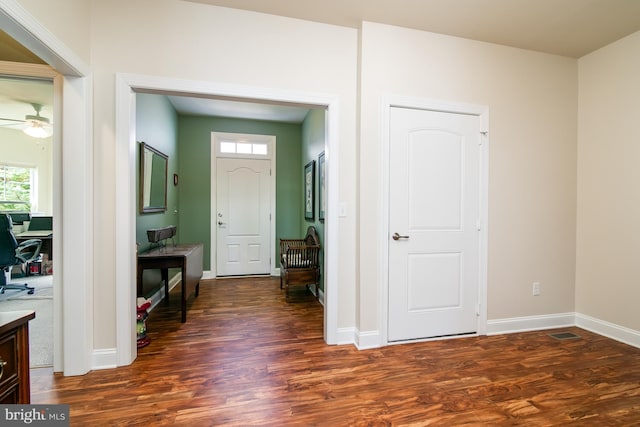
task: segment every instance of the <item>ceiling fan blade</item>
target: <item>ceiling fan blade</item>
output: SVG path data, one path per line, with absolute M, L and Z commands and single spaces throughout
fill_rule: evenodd
M 0 117 L 0 121 L 6 121 L 18 123 L 24 123 L 25 121 L 26 120 L 21 120 L 8 118 L 4 118 Z
M 11 129 L 15 129 L 19 130 L 23 129 L 25 125 L 25 121 L 24 120 L 20 120 L 5 118 L 0 118 L 0 127 L 2 128 Z

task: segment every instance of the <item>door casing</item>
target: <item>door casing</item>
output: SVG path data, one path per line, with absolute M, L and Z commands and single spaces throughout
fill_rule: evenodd
M 216 183 L 217 169 L 217 157 L 234 158 L 243 158 L 243 156 L 238 154 L 230 155 L 224 155 L 219 152 L 218 142 L 222 139 L 227 141 L 260 142 L 267 143 L 268 147 L 268 156 L 264 157 L 245 157 L 251 159 L 264 159 L 270 161 L 271 171 L 271 189 L 270 210 L 271 214 L 270 229 L 270 263 L 271 275 L 278 275 L 275 263 L 275 240 L 276 230 L 275 230 L 276 218 L 276 137 L 272 135 L 244 134 L 234 133 L 212 132 L 211 137 L 211 183 L 210 187 L 211 191 L 211 240 L 210 269 L 214 277 L 217 271 L 217 220 L 216 216 L 217 208 L 216 204 L 217 198 L 217 187 Z
M 119 250 L 116 257 L 117 366 L 129 364 L 136 358 L 137 352 L 135 345 L 135 314 L 135 286 L 130 286 L 135 280 L 135 219 L 133 214 L 136 205 L 135 192 L 131 184 L 135 179 L 135 92 L 192 96 L 218 97 L 248 101 L 267 101 L 326 108 L 325 145 L 327 176 L 327 220 L 325 224 L 325 287 L 324 339 L 327 344 L 343 343 L 338 326 L 338 270 L 339 250 L 338 219 L 340 119 L 340 98 L 336 95 L 285 91 L 256 87 L 232 85 L 221 83 L 122 73 L 116 73 L 116 191 L 119 196 L 116 201 L 115 212 L 119 232 L 115 239 Z
M 479 116 L 481 120 L 481 131 L 480 190 L 479 247 L 479 258 L 478 299 L 479 303 L 478 330 L 477 335 L 485 335 L 487 319 L 487 247 L 488 225 L 488 151 L 489 145 L 488 130 L 489 110 L 487 106 L 459 103 L 454 103 L 430 99 L 390 95 L 383 98 L 380 105 L 382 122 L 381 127 L 381 172 L 378 184 L 380 193 L 382 197 L 382 208 L 379 227 L 381 231 L 379 236 L 380 258 L 378 263 L 379 267 L 379 327 L 379 337 L 381 346 L 406 342 L 402 341 L 390 342 L 388 338 L 388 303 L 389 281 L 389 246 L 391 230 L 389 228 L 389 198 L 390 190 L 389 186 L 390 170 L 389 158 L 390 148 L 390 111 L 392 107 L 420 109 L 425 110 L 474 115 Z M 420 340 L 411 340 L 411 342 L 432 340 L 442 338 L 427 338 Z

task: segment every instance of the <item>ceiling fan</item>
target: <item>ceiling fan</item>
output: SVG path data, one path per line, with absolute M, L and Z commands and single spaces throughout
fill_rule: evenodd
M 42 105 L 34 103 L 31 104 L 35 111 L 36 115 L 26 115 L 24 120 L 0 117 L 0 121 L 11 122 L 6 124 L 0 124 L 3 127 L 12 127 L 16 126 L 20 129 L 22 129 L 24 133 L 32 137 L 39 138 L 46 138 L 52 135 L 53 130 L 49 119 L 40 115 Z

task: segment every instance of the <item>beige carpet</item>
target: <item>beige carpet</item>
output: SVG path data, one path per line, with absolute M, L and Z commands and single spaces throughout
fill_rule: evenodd
M 52 276 L 44 276 L 12 279 L 12 283 L 27 283 L 36 289 L 34 294 L 30 295 L 23 291 L 15 291 L 7 290 L 0 298 L 0 311 L 34 310 L 36 314 L 35 318 L 29 322 L 30 366 L 35 367 L 52 366 L 53 362 L 53 295 Z

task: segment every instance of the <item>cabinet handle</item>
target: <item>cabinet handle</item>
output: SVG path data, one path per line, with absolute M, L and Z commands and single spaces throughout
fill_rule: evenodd
M 4 366 L 7 365 L 8 362 L 4 361 L 0 356 L 0 379 L 2 378 L 4 369 Z

